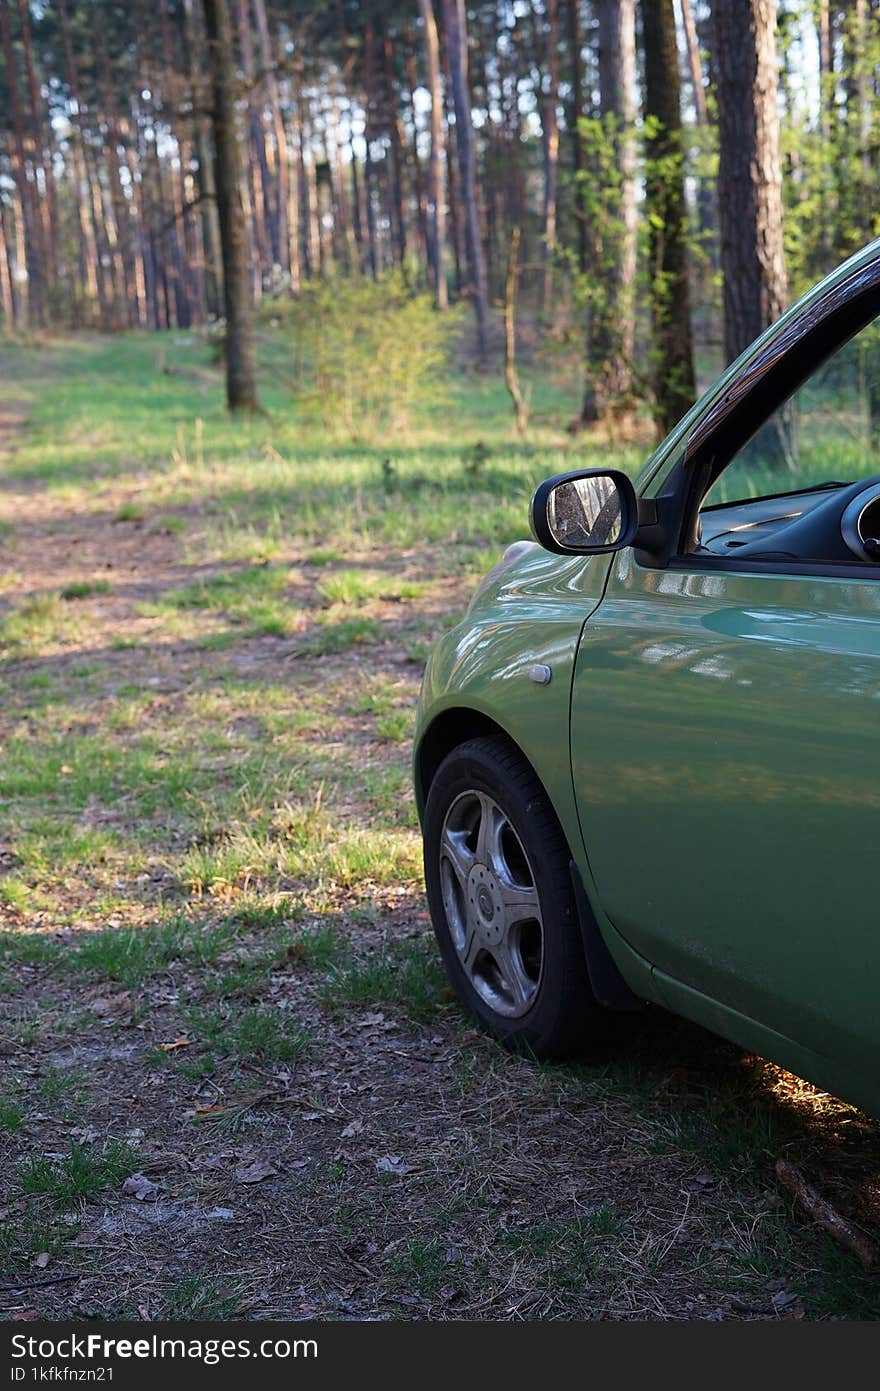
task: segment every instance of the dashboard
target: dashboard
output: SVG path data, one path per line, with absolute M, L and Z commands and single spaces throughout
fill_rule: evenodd
M 719 557 L 753 558 L 769 561 L 805 561 L 852 566 L 854 562 L 872 566 L 880 565 L 880 475 L 852 484 L 833 482 L 817 488 L 712 506 L 701 511 L 699 518 L 699 541 L 694 553 Z

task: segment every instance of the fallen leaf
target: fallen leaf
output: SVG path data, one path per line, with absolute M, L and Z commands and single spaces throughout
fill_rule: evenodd
M 238 1166 L 235 1171 L 235 1179 L 242 1184 L 254 1184 L 276 1175 L 278 1171 L 271 1163 L 263 1160 L 256 1160 L 248 1164 Z
M 377 1160 L 376 1167 L 379 1172 L 386 1172 L 398 1175 L 404 1175 L 413 1171 L 413 1166 L 407 1165 L 401 1156 L 387 1155 L 381 1157 Z
M 122 1194 L 132 1196 L 142 1202 L 157 1202 L 160 1194 L 160 1186 L 141 1173 L 135 1173 L 124 1180 L 122 1187 Z
M 175 1040 L 158 1044 L 158 1050 L 169 1053 L 176 1052 L 191 1045 L 188 1037 L 184 1036 L 180 1036 Z
M 364 1128 L 363 1122 L 357 1120 L 353 1120 L 342 1130 L 341 1134 L 343 1138 L 349 1138 L 362 1132 Z
M 34 1264 L 40 1269 L 45 1269 L 48 1265 L 50 1261 L 50 1256 L 48 1252 L 42 1251 L 35 1258 Z

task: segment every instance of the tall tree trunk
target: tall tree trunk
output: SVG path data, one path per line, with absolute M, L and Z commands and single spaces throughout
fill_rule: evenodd
M 476 314 L 479 352 L 483 361 L 487 359 L 489 343 L 489 325 L 486 275 L 478 213 L 474 141 L 468 80 L 467 23 L 464 0 L 443 0 L 443 11 L 455 111 L 456 141 L 464 207 L 470 289 Z
M 374 34 L 371 22 L 367 20 L 364 37 L 364 133 L 365 151 L 364 174 L 364 198 L 367 230 L 368 260 L 370 272 L 375 281 L 378 274 L 378 262 L 374 189 L 374 175 L 372 154 L 374 100 Z
M 582 50 L 582 35 L 580 9 L 580 0 L 569 0 L 569 44 L 571 60 L 571 109 L 570 126 L 572 142 L 572 158 L 574 182 L 573 199 L 577 233 L 577 266 L 581 275 L 585 275 L 588 269 L 589 244 L 585 198 L 586 165 L 584 155 L 584 147 L 579 124 L 584 115 L 584 68 Z
M 673 0 L 642 0 L 645 65 L 645 112 L 648 128 L 647 155 L 647 207 L 650 229 L 651 293 L 655 418 L 661 433 L 666 434 L 694 401 L 695 391 L 689 296 L 686 217 L 681 131 L 680 84 Z
M 270 238 L 271 219 L 268 166 L 263 127 L 254 98 L 253 81 L 255 68 L 250 21 L 249 0 L 238 0 L 238 22 L 239 44 L 244 75 L 247 88 L 246 95 L 247 127 L 248 133 L 247 184 L 249 196 L 253 242 L 260 271 L 258 281 L 262 284 L 262 275 L 269 272 L 274 258 L 274 252 Z
M 557 114 L 559 69 L 558 0 L 544 0 L 546 19 L 545 45 L 546 49 L 544 98 L 542 110 L 544 173 L 544 229 L 542 254 L 544 263 L 542 298 L 543 311 L 546 315 L 551 309 L 554 260 L 556 253 L 557 231 L 559 127 Z
M 102 323 L 106 324 L 109 316 L 109 301 L 100 251 L 100 239 L 94 212 L 93 177 L 87 143 L 83 106 L 66 0 L 57 0 L 68 87 L 75 106 L 74 128 L 79 138 L 72 142 L 73 152 L 72 159 L 73 171 L 77 186 L 77 209 L 81 240 L 83 273 L 87 296 L 98 300 Z
M 391 199 L 396 231 L 397 259 L 402 266 L 405 262 L 407 253 L 407 228 L 406 224 L 403 157 L 397 114 L 397 101 L 395 93 L 392 38 L 387 20 L 383 25 L 382 41 L 383 70 L 385 90 L 385 105 L 393 167 L 388 171 L 391 184 Z
M 194 0 L 185 0 L 184 17 L 184 30 L 187 65 L 194 111 L 194 135 L 196 156 L 199 209 L 201 220 L 205 267 L 205 290 L 207 313 L 218 318 L 222 315 L 222 253 L 211 147 L 210 121 L 204 113 L 205 101 L 203 61 L 203 37 L 198 23 Z
M 599 70 L 601 113 L 616 179 L 615 186 L 603 192 L 606 211 L 600 244 L 595 247 L 593 273 L 598 279 L 588 332 L 587 373 L 581 417 L 584 424 L 600 419 L 627 401 L 631 393 L 635 322 L 634 296 L 637 241 L 635 114 L 636 51 L 635 46 L 635 0 L 597 0 L 599 27 Z
M 719 207 L 724 310 L 724 341 L 727 360 L 732 361 L 785 309 L 789 298 L 783 245 L 780 144 L 777 105 L 777 73 L 774 0 L 715 0 L 713 7 L 713 34 L 719 120 Z
M 428 258 L 428 244 L 427 213 L 422 163 L 419 151 L 419 128 L 416 110 L 415 93 L 419 85 L 417 73 L 415 39 L 411 22 L 407 19 L 405 27 L 405 57 L 407 80 L 407 103 L 412 129 L 412 140 L 407 140 L 404 126 L 401 138 L 406 150 L 406 162 L 411 175 L 416 207 L 419 257 L 424 264 Z
M 241 151 L 235 112 L 235 75 L 231 24 L 226 0 L 203 0 L 206 36 L 211 78 L 216 190 L 223 258 L 226 323 L 226 365 L 227 403 L 230 410 L 259 410 L 256 382 L 256 359 L 251 288 L 248 261 L 248 236 L 241 190 Z
M 703 80 L 702 62 L 691 0 L 680 0 L 683 27 L 697 123 L 701 127 L 706 125 L 708 119 L 706 98 Z
M 54 268 L 57 264 L 58 243 L 57 234 L 57 210 L 51 139 L 46 138 L 47 127 L 44 119 L 43 106 L 34 58 L 31 31 L 31 18 L 28 0 L 18 0 L 18 13 L 28 89 L 34 151 L 34 168 L 39 167 L 42 176 L 44 197 L 38 200 L 37 214 L 42 222 L 41 250 L 47 289 L 54 278 Z
M 443 104 L 440 77 L 439 46 L 437 29 L 431 0 L 419 0 L 419 8 L 425 32 L 425 48 L 428 90 L 430 98 L 430 129 L 431 139 L 428 174 L 429 251 L 432 284 L 434 289 L 436 307 L 441 310 L 447 307 L 448 299 L 444 265 L 445 245 L 445 193 L 443 185 Z
M 276 194 L 273 211 L 274 224 L 272 232 L 273 245 L 276 249 L 276 260 L 289 269 L 290 242 L 287 225 L 289 198 L 290 158 L 287 142 L 277 78 L 274 71 L 272 45 L 265 0 L 254 0 L 254 11 L 257 27 L 263 83 L 269 106 L 275 151 L 276 171 Z
M 45 321 L 44 304 L 44 280 L 45 252 L 41 257 L 42 227 L 34 185 L 29 178 L 25 146 L 24 122 L 18 85 L 16 58 L 12 37 L 8 0 L 0 0 L 0 22 L 13 129 L 13 172 L 22 211 L 30 312 L 35 323 L 41 324 Z
M 719 118 L 719 213 L 724 313 L 724 342 L 727 361 L 735 359 L 788 305 L 788 287 L 784 253 L 778 103 L 778 77 L 775 36 L 775 0 L 748 0 L 747 23 L 743 23 L 743 0 L 716 0 L 712 11 L 714 56 Z M 793 402 L 776 413 L 761 456 L 789 470 L 796 466 L 796 424 Z

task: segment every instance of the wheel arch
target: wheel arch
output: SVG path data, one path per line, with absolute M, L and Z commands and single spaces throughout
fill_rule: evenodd
M 484 736 L 496 736 L 513 745 L 539 779 L 539 774 L 516 739 L 494 719 L 476 708 L 467 706 L 453 706 L 438 713 L 424 731 L 416 748 L 414 762 L 416 797 L 419 814 L 421 819 L 431 783 L 444 758 L 456 747 L 469 739 Z

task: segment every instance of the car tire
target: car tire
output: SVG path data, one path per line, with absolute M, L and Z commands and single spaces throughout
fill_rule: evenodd
M 533 769 L 513 745 L 496 737 L 478 737 L 458 746 L 441 763 L 429 788 L 424 819 L 424 856 L 428 903 L 440 950 L 455 991 L 470 1015 L 509 1049 L 541 1059 L 560 1058 L 611 1039 L 620 1017 L 599 1005 L 590 988 L 570 871 L 571 854 L 556 815 Z

